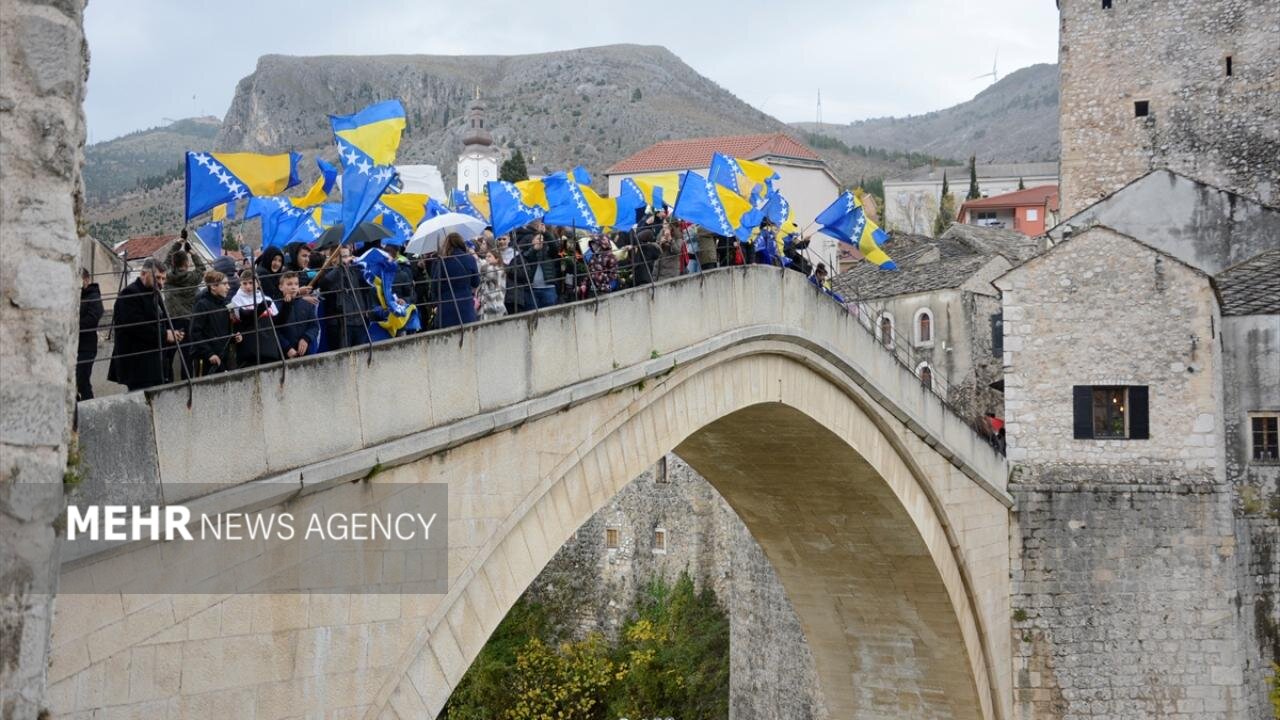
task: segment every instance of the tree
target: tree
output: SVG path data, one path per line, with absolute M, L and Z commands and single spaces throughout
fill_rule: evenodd
M 1017 190 L 1025 190 L 1026 188 L 1023 178 L 1022 179 L 1020 176 L 1018 185 Z
M 642 94 L 641 89 L 637 87 L 633 91 L 631 98 L 631 102 L 639 102 L 642 98 Z
M 956 215 L 955 197 L 950 193 L 948 178 L 944 170 L 944 179 L 939 202 L 939 210 L 933 224 L 933 235 L 937 237 L 944 233 L 954 220 Z
M 981 193 L 979 188 L 976 170 L 976 156 L 971 155 L 969 163 L 970 179 L 970 184 L 966 200 L 981 199 Z
M 528 179 L 528 172 L 525 160 L 520 150 L 516 149 L 511 157 L 502 163 L 500 169 L 499 176 L 501 180 L 508 182 L 516 182 Z

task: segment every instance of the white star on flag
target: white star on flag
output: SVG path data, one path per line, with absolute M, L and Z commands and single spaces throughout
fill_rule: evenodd
M 368 175 L 370 170 L 372 166 L 368 161 L 362 159 L 358 164 L 357 162 L 357 167 L 362 175 Z

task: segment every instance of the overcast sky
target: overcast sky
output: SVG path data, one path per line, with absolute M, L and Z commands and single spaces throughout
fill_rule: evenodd
M 1000 75 L 1034 63 L 1057 61 L 1057 12 L 1053 0 L 652 0 L 637 2 L 550 0 L 517 3 L 509 0 L 463 0 L 452 2 L 389 0 L 227 0 L 216 3 L 191 3 L 168 0 L 92 0 L 85 14 L 91 61 L 86 110 L 91 141 L 100 141 L 182 117 L 225 114 L 238 80 L 252 72 L 260 54 L 301 55 L 409 53 L 434 54 L 521 54 L 623 42 L 665 45 L 695 69 L 758 108 L 785 121 L 814 120 L 816 95 L 821 89 L 825 123 L 840 123 L 871 117 L 925 113 L 967 100 L 991 82 L 973 77 L 990 71 L 997 50 Z

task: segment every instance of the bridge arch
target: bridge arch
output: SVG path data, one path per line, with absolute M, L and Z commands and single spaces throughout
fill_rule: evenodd
M 761 340 L 739 346 L 656 379 L 556 466 L 512 512 L 457 577 L 448 597 L 401 659 L 402 677 L 391 676 L 387 703 L 436 713 L 500 620 L 564 542 L 626 484 L 672 449 L 709 480 L 742 518 L 777 570 L 813 651 L 823 695 L 832 717 L 999 717 L 988 667 L 994 668 L 982 618 L 965 586 L 966 560 L 948 535 L 946 512 L 920 459 L 849 379 L 817 355 L 782 340 Z
M 112 458 L 105 450 L 122 417 L 133 416 L 151 432 L 153 472 L 167 499 L 180 497 L 226 426 L 209 408 L 248 397 L 265 417 L 262 440 L 229 462 L 232 483 L 291 482 L 314 497 L 351 492 L 344 480 L 381 468 L 375 482 L 445 482 L 450 491 L 450 591 L 446 596 L 349 598 L 344 615 L 313 603 L 294 621 L 298 598 L 255 596 L 132 599 L 116 594 L 123 616 L 110 622 L 146 629 L 125 639 L 98 617 L 101 595 L 62 595 L 50 678 L 57 711 L 83 710 L 84 685 L 101 684 L 104 666 L 154 645 L 209 656 L 197 640 L 201 618 L 221 607 L 223 635 L 232 606 L 255 618 L 243 631 L 263 654 L 283 656 L 269 681 L 248 675 L 195 685 L 218 697 L 248 688 L 261 711 L 291 697 L 294 713 L 321 708 L 339 681 L 368 718 L 433 716 L 508 609 L 572 532 L 628 482 L 673 448 L 709 479 L 743 518 L 779 572 L 814 652 L 820 682 L 833 717 L 1008 717 L 1011 670 L 1008 593 L 1008 506 L 1003 463 L 841 308 L 792 274 L 752 268 L 710 274 L 547 313 L 388 343 L 369 364 L 362 350 L 301 360 L 283 378 L 270 369 L 197 382 L 192 389 L 172 387 L 81 405 L 82 440 L 95 483 L 110 481 Z M 293 446 L 292 419 L 313 416 L 307 393 L 317 387 L 338 388 L 352 433 L 306 455 Z M 362 639 L 358 668 L 329 662 L 321 672 L 303 662 L 306 646 L 331 633 Z M 119 588 L 93 558 L 71 558 L 63 573 L 64 586 L 110 594 Z M 385 381 L 424 366 L 458 369 L 456 383 L 392 388 Z M 488 383 L 495 358 L 516 359 L 517 384 Z M 133 566 L 164 562 L 165 555 L 142 547 Z M 721 306 L 690 327 L 688 307 Z M 395 421 L 399 434 L 377 408 L 397 399 Z M 296 405 L 277 401 L 287 388 L 302 398 Z

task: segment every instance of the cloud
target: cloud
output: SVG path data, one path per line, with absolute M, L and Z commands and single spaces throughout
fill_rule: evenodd
M 593 6 L 580 0 L 514 4 L 495 0 L 469 0 L 465 3 L 326 0 L 231 0 L 208 6 L 159 0 L 116 0 L 89 3 L 85 15 L 92 64 L 85 108 L 92 142 L 196 114 L 224 115 L 239 80 L 253 71 L 258 57 L 265 54 L 520 54 L 616 43 L 663 44 L 698 71 L 750 103 L 785 121 L 812 120 L 820 88 L 825 122 L 841 123 L 868 117 L 927 113 L 968 99 L 990 82 L 972 78 L 988 70 L 998 49 L 1001 74 L 1038 62 L 1055 62 L 1057 49 L 1057 12 L 1050 3 L 1021 0 L 898 0 L 890 4 L 865 0 L 811 0 L 789 4 L 756 0 L 666 1 L 626 5 L 634 14 L 608 9 L 581 16 Z

